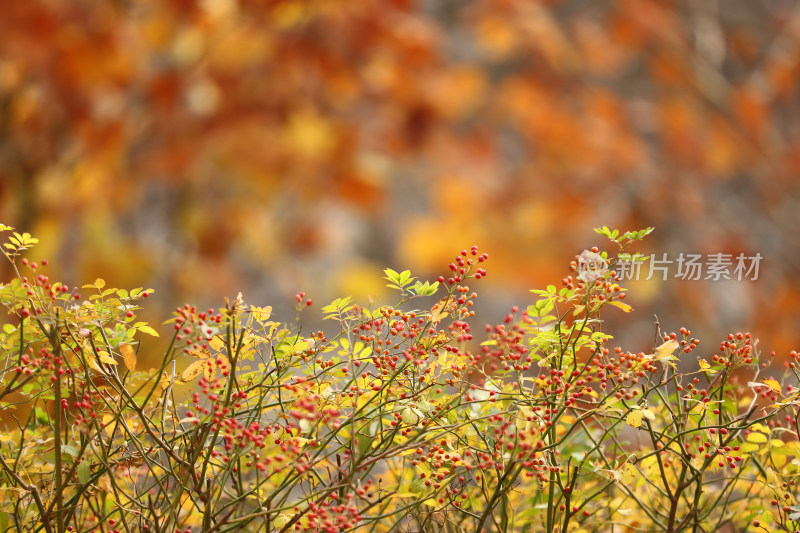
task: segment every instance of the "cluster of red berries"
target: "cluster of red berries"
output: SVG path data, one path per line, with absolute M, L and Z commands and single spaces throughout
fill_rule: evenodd
M 454 275 L 446 280 L 447 284 L 452 285 L 460 282 L 468 277 L 471 272 L 471 270 L 476 258 L 478 263 L 482 263 L 488 259 L 488 254 L 484 253 L 478 256 L 478 247 L 475 245 L 471 247 L 469 254 L 466 250 L 462 250 L 460 253 L 448 267 Z M 479 279 L 486 276 L 487 272 L 481 268 L 475 270 L 474 278 Z M 441 284 L 445 282 L 444 276 L 439 276 L 438 280 Z
M 223 320 L 223 315 L 210 308 L 205 312 L 198 312 L 197 308 L 187 304 L 182 307 L 176 308 L 175 313 L 176 315 L 174 327 L 177 341 L 186 340 L 191 344 L 185 348 L 185 353 L 189 353 L 203 348 L 207 348 L 207 339 L 214 334 L 215 330 L 212 325 L 221 324 Z
M 728 367 L 732 366 L 737 367 L 746 364 L 752 364 L 752 351 L 751 336 L 750 332 L 744 333 L 737 332 L 728 334 L 727 339 L 720 342 L 719 350 L 721 355 L 716 354 L 711 358 L 715 361 Z

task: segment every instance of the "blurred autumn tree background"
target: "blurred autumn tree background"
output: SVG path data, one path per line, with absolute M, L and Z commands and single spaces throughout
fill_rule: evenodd
M 41 238 L 33 258 L 50 258 L 52 277 L 74 285 L 103 277 L 113 286 L 156 288 L 147 310 L 158 320 L 184 301 L 213 306 L 242 289 L 249 302 L 282 308 L 288 320 L 295 293 L 303 290 L 320 305 L 342 295 L 386 297 L 380 270 L 388 265 L 426 278 L 441 275 L 457 250 L 478 243 L 491 257 L 482 293 L 488 316 L 498 320 L 511 304 L 527 305 L 532 299 L 525 289 L 556 283 L 567 274 L 567 262 L 585 247 L 608 245 L 591 228 L 603 224 L 624 229 L 656 226 L 645 252 L 762 253 L 760 277 L 756 282 L 644 281 L 629 283 L 639 322 L 618 332 L 644 349 L 652 338 L 652 313 L 670 330 L 686 324 L 712 348 L 730 329 L 750 328 L 767 351 L 798 348 L 800 283 L 800 4 L 795 0 L 620 0 L 607 2 L 508 0 L 25 0 L 0 6 L 0 221 Z

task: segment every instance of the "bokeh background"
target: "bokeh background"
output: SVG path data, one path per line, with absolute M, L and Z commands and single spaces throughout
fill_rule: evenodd
M 281 318 L 291 320 L 295 292 L 304 291 L 319 306 L 340 295 L 387 300 L 381 269 L 387 266 L 435 279 L 460 249 L 476 244 L 491 255 L 481 292 L 485 320 L 501 320 L 510 305 L 532 302 L 528 289 L 560 282 L 573 256 L 591 245 L 607 246 L 591 229 L 601 225 L 631 229 L 657 227 L 640 252 L 761 254 L 764 258 L 756 282 L 631 282 L 634 316 L 611 310 L 612 328 L 631 350 L 645 349 L 652 338 L 654 313 L 669 331 L 686 325 L 712 349 L 728 331 L 752 330 L 767 351 L 800 348 L 800 2 L 793 0 L 564 0 L 28 0 L 0 6 L 0 221 L 42 239 L 33 256 L 51 260 L 51 276 L 76 286 L 102 276 L 113 286 L 156 288 L 144 312 L 158 323 L 183 302 L 217 306 L 241 290 L 249 303 L 274 306 Z

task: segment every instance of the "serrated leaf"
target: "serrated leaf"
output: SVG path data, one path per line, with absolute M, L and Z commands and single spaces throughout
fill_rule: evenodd
M 119 348 L 122 355 L 124 363 L 127 369 L 131 372 L 135 370 L 137 362 L 137 356 L 136 351 L 131 345 L 127 344 L 122 344 Z

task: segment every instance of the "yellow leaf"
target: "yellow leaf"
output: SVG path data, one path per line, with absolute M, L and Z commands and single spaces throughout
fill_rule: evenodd
M 98 358 L 101 362 L 113 365 L 117 365 L 118 363 L 107 353 L 109 352 L 101 351 L 99 352 L 98 353 Z
M 225 347 L 225 343 L 221 337 L 217 335 L 208 341 L 209 346 L 216 351 L 223 351 Z
M 203 373 L 204 369 L 205 361 L 199 360 L 194 362 L 182 372 L 180 379 L 184 382 L 189 382 L 197 378 Z
M 104 373 L 104 371 L 100 366 L 99 364 L 96 356 L 87 353 L 86 358 L 87 361 L 90 367 L 99 373 Z
M 209 350 L 205 348 L 201 348 L 201 349 L 189 352 L 189 355 L 196 358 L 203 360 L 207 359 L 211 357 L 211 354 Z
M 712 369 L 710 363 L 704 359 L 699 359 L 698 364 L 701 370 L 712 374 L 717 372 L 717 370 Z
M 444 331 L 440 331 L 437 336 L 433 337 L 426 337 L 419 340 L 419 345 L 427 349 L 431 349 L 446 343 L 448 340 L 448 336 Z
M 112 436 L 114 429 L 114 425 L 112 424 L 116 419 L 114 415 L 108 414 L 102 416 L 102 421 L 105 432 L 110 436 Z
M 767 436 L 761 433 L 755 432 L 751 432 L 746 438 L 747 441 L 758 444 L 761 443 L 766 443 L 768 440 Z
M 786 464 L 787 460 L 787 456 L 784 454 L 773 453 L 770 454 L 770 456 L 774 467 L 780 469 Z
M 258 321 L 263 321 L 268 320 L 271 315 L 272 311 L 272 306 L 260 307 L 251 306 L 250 311 L 251 315 Z
M 754 452 L 760 449 L 761 448 L 758 444 L 745 442 L 740 445 L 740 451 L 743 453 L 749 453 Z
M 626 303 L 616 300 L 611 300 L 613 301 L 606 302 L 610 305 L 612 305 L 619 308 L 624 311 L 624 312 L 629 313 L 632 311 L 632 307 Z
M 775 380 L 773 379 L 765 379 L 764 378 L 763 383 L 772 389 L 777 392 L 781 392 L 781 387 L 779 383 Z
M 617 481 L 627 485 L 631 484 L 634 480 L 638 472 L 634 466 L 629 463 L 627 463 L 620 468 L 616 470 L 611 470 L 612 477 Z
M 643 417 L 649 419 L 647 420 L 654 421 L 655 419 L 655 415 L 652 410 L 647 409 L 643 409 L 642 411 Z
M 122 344 L 119 348 L 121 353 L 123 357 L 124 363 L 127 369 L 132 372 L 136 369 L 137 357 L 135 349 L 131 345 L 127 344 Z
M 626 420 L 627 424 L 632 427 L 637 428 L 641 427 L 643 415 L 642 411 L 638 410 L 633 410 L 627 415 Z
M 141 332 L 146 333 L 150 335 L 155 337 L 159 337 L 159 335 L 151 326 L 145 325 L 141 325 L 143 326 L 137 326 L 136 329 Z
M 670 339 L 670 340 L 657 347 L 654 352 L 654 357 L 659 360 L 673 355 L 674 351 L 679 347 L 678 341 L 674 339 Z
M 274 518 L 272 524 L 277 528 L 282 528 L 290 521 L 290 517 L 284 513 L 280 513 L 277 517 Z
M 81 288 L 92 288 L 101 289 L 105 287 L 105 282 L 102 278 L 97 278 L 94 283 L 95 284 L 89 285 L 85 285 Z
M 439 322 L 448 316 L 452 310 L 456 307 L 455 300 L 452 296 L 447 296 L 434 305 L 431 311 L 431 320 L 434 322 Z

